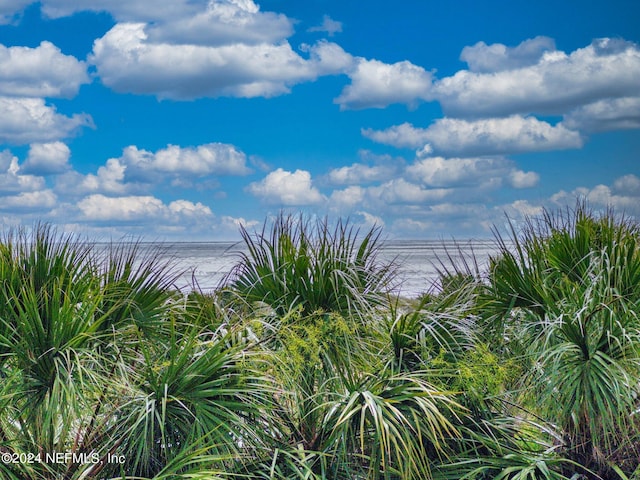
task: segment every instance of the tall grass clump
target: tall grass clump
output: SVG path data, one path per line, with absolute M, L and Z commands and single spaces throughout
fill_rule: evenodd
M 141 255 L 135 245 L 109 245 L 104 248 L 59 232 L 47 225 L 37 225 L 31 230 L 21 229 L 8 232 L 0 242 L 0 455 L 0 478 L 30 480 L 133 478 L 217 478 L 260 441 L 255 432 L 263 431 L 266 384 L 253 371 L 248 342 L 239 342 L 231 329 L 206 327 L 221 324 L 213 318 L 206 322 L 199 318 L 201 309 L 190 305 L 172 286 L 177 274 L 173 268 L 154 254 Z M 121 460 L 108 462 L 110 454 Z
M 227 279 L 227 290 L 236 298 L 232 306 L 242 305 L 249 308 L 237 308 L 248 319 L 255 318 L 262 321 L 261 343 L 277 393 L 274 397 L 271 449 L 266 450 L 246 473 L 253 478 L 366 479 L 428 479 L 434 465 L 449 454 L 449 440 L 458 436 L 456 425 L 461 407 L 425 362 L 403 371 L 394 358 L 385 322 L 396 271 L 395 262 L 382 262 L 379 256 L 382 247 L 379 228 L 373 228 L 362 234 L 348 222 L 340 221 L 330 227 L 327 220 L 308 220 L 302 217 L 279 215 L 270 227 L 266 223 L 257 234 L 241 230 L 247 253 L 241 254 L 238 264 Z
M 583 467 L 585 474 L 618 479 L 616 471 L 629 475 L 639 466 L 640 456 L 637 414 L 640 383 L 640 227 L 633 221 L 615 214 L 611 209 L 598 214 L 581 203 L 574 209 L 563 212 L 545 212 L 539 219 L 530 219 L 518 230 L 513 224 L 508 241 L 500 237 L 501 254 L 492 261 L 486 295 L 482 301 L 485 333 L 521 360 L 526 370 L 523 383 L 533 391 L 522 399 L 558 429 L 560 443 L 557 450 L 568 459 Z
M 393 285 L 396 271 L 392 262 L 382 262 L 379 257 L 382 245 L 380 228 L 375 227 L 363 234 L 347 221 L 339 220 L 332 228 L 327 219 L 310 220 L 303 217 L 280 214 L 269 227 L 266 221 L 261 231 L 253 234 L 242 227 L 240 232 L 248 253 L 240 253 L 239 261 L 226 280 L 227 286 L 236 298 L 248 305 L 269 305 L 279 317 L 299 307 L 305 315 L 317 311 L 334 312 L 365 317 L 377 307 L 384 304 Z

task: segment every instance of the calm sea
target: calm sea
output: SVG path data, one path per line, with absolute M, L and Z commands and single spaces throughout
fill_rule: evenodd
M 429 290 L 437 279 L 439 269 L 463 262 L 473 265 L 473 257 L 481 270 L 485 266 L 489 256 L 495 254 L 495 242 L 490 240 L 482 241 L 412 241 L 387 241 L 381 252 L 380 261 L 395 261 L 399 266 L 399 293 L 406 297 L 416 297 L 422 293 Z M 242 244 L 212 242 L 202 243 L 163 243 L 163 255 L 175 262 L 176 268 L 184 272 L 179 281 L 179 287 L 184 290 L 192 290 L 194 280 L 202 291 L 210 291 L 217 287 L 238 260 L 238 254 L 242 249 Z

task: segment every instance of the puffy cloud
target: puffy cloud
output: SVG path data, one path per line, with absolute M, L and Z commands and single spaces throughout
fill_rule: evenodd
M 407 61 L 398 62 L 393 64 L 386 64 L 377 60 L 368 60 L 359 58 L 354 69 L 347 73 L 351 79 L 351 84 L 345 87 L 340 96 L 334 100 L 342 110 L 349 109 L 382 108 L 394 103 L 403 103 L 411 107 L 415 107 L 419 101 L 431 99 L 432 74 L 417 66 Z
M 579 133 L 568 129 L 561 124 L 554 126 L 533 117 L 524 117 L 515 115 L 510 117 L 470 121 L 446 118 L 438 120 L 428 128 L 427 137 L 434 149 L 441 152 L 473 155 L 504 154 L 577 148 L 583 147 L 583 140 Z
M 640 215 L 640 195 L 636 192 L 633 194 L 616 194 L 609 186 L 603 185 L 598 185 L 590 189 L 585 188 L 575 190 L 578 195 L 587 199 L 590 204 L 603 207 L 612 206 L 618 211 L 637 216 Z
M 245 227 L 243 228 L 249 229 L 260 226 L 261 222 L 254 220 L 248 220 L 242 217 L 222 216 L 220 220 L 220 225 L 222 229 L 231 233 L 235 234 L 239 231 L 240 227 Z
M 19 47 L 6 47 L 0 44 L 0 95 L 9 96 L 34 97 L 64 97 L 69 98 L 76 95 L 80 86 L 90 82 L 84 62 L 78 61 L 75 57 L 64 55 L 54 44 L 44 40 L 37 48 Z
M 211 175 L 245 175 L 252 172 L 246 165 L 247 158 L 245 154 L 232 145 L 219 143 L 211 143 L 193 147 L 184 148 L 174 145 L 170 145 L 154 153 L 132 146 L 126 148 L 118 162 L 126 167 L 126 175 L 128 179 L 146 181 L 154 177 L 165 175 L 176 177 L 196 178 Z
M 615 180 L 613 186 L 614 193 L 621 194 L 634 195 L 640 197 L 640 179 L 637 175 L 629 174 Z
M 176 223 L 185 220 L 186 217 L 193 218 L 211 217 L 213 214 L 209 208 L 201 203 L 194 203 L 184 200 L 178 200 L 166 205 L 158 198 L 151 196 L 132 196 L 110 197 L 100 194 L 96 194 L 83 198 L 77 205 L 84 220 L 99 222 L 118 222 L 149 221 L 157 219 Z
M 168 210 L 174 215 L 184 216 L 189 217 L 196 217 L 209 216 L 213 215 L 209 207 L 204 205 L 200 202 L 194 203 L 189 201 L 183 200 L 177 200 L 172 202 L 168 206 Z
M 364 203 L 366 195 L 366 189 L 357 185 L 353 185 L 341 190 L 334 190 L 330 197 L 330 204 L 332 209 L 339 212 L 346 211 L 352 211 L 355 207 Z
M 454 158 L 432 157 L 418 157 L 414 163 L 388 177 L 380 183 L 368 186 L 353 185 L 332 191 L 329 200 L 329 206 L 335 212 L 352 214 L 361 209 L 366 209 L 395 216 L 404 216 L 412 209 L 417 215 L 426 206 L 434 207 L 447 199 L 455 197 L 457 202 L 468 202 L 480 199 L 486 202 L 486 191 L 508 186 L 517 189 L 533 187 L 539 182 L 539 175 L 534 172 L 526 172 L 517 168 L 515 162 L 504 157 Z
M 173 0 L 84 0 L 80 3 L 76 0 L 41 0 L 41 9 L 44 15 L 53 18 L 68 16 L 80 11 L 108 12 L 119 22 L 136 22 L 149 23 L 148 33 L 154 41 L 186 44 L 215 45 L 237 43 L 276 43 L 292 34 L 292 21 L 283 15 L 270 12 L 262 12 L 257 4 L 252 0 L 213 0 L 209 1 Z M 7 12 L 12 13 L 22 8 L 24 4 L 33 2 L 12 0 L 15 4 L 12 8 L 7 6 Z
M 0 210 L 4 210 L 16 212 L 41 212 L 44 210 L 49 210 L 55 207 L 57 200 L 56 195 L 50 190 L 41 190 L 43 191 L 22 192 L 16 195 L 3 197 L 0 203 Z
M 356 60 L 353 56 L 346 52 L 338 45 L 332 42 L 321 40 L 311 47 L 305 44 L 301 46 L 301 50 L 309 52 L 310 58 L 310 62 L 315 70 L 317 75 L 327 75 L 339 73 L 346 71 L 352 68 Z
M 456 158 L 431 157 L 418 159 L 413 165 L 408 167 L 406 172 L 409 177 L 420 181 L 425 186 L 433 187 L 458 188 L 462 187 L 495 188 L 502 186 L 504 181 L 516 188 L 527 188 L 537 184 L 539 177 L 535 172 L 524 172 L 515 168 L 514 162 L 503 157 L 487 158 Z
M 312 27 L 307 30 L 309 32 L 326 32 L 329 36 L 333 36 L 337 33 L 342 32 L 342 23 L 338 21 L 333 20 L 330 16 L 324 14 L 322 23 L 320 25 Z
M 28 156 L 21 169 L 25 173 L 34 173 L 38 175 L 46 175 L 63 173 L 71 168 L 68 162 L 71 153 L 69 147 L 65 144 L 61 142 L 51 142 L 53 143 L 33 144 L 30 147 Z
M 628 174 L 616 179 L 612 185 L 599 184 L 592 187 L 578 187 L 569 192 L 562 190 L 551 196 L 550 201 L 551 205 L 556 206 L 563 206 L 575 204 L 576 199 L 586 200 L 591 207 L 604 209 L 612 207 L 619 213 L 623 213 L 637 217 L 640 217 L 640 178 L 634 174 Z
M 46 105 L 44 100 L 40 98 L 20 98 L 0 97 L 0 111 L 4 112 L 0 118 L 0 143 L 21 144 L 44 142 L 51 142 L 72 136 L 83 127 L 93 127 L 93 122 L 90 116 L 86 114 L 75 114 L 69 117 L 56 113 L 55 107 Z
M 625 98 L 605 99 L 601 100 L 579 107 L 568 114 L 564 116 L 563 124 L 572 129 L 589 132 L 596 132 L 612 130 L 637 129 L 640 128 L 640 97 L 623 97 Z
M 333 65 L 323 63 L 326 46 L 325 42 L 310 48 L 311 60 L 306 60 L 292 50 L 288 42 L 250 44 L 244 43 L 234 43 L 217 46 L 207 46 L 187 44 L 154 43 L 149 40 L 143 23 L 123 23 L 115 26 L 101 38 L 95 41 L 90 61 L 95 64 L 103 83 L 116 91 L 155 95 L 161 98 L 184 99 L 225 96 L 244 97 L 269 97 L 287 93 L 292 85 L 305 81 L 314 80 L 318 75 L 332 73 Z
M 380 166 L 371 166 L 360 164 L 353 164 L 350 166 L 346 166 L 331 170 L 328 175 L 330 182 L 337 184 L 345 184 L 368 183 L 368 182 L 381 180 L 387 178 L 394 173 L 394 170 L 388 167 Z
M 536 172 L 526 172 L 519 170 L 514 170 L 509 173 L 509 181 L 511 185 L 515 188 L 530 188 L 535 186 L 538 184 L 540 177 Z
M 44 188 L 45 183 L 43 177 L 22 174 L 17 157 L 13 156 L 9 150 L 0 152 L 0 196 L 4 196 L 16 193 L 20 193 L 37 191 Z M 0 201 L 2 204 L 6 197 Z
M 383 130 L 363 129 L 362 134 L 371 140 L 400 148 L 427 149 L 425 155 L 434 151 L 441 154 L 470 156 L 511 154 L 583 147 L 584 138 L 579 132 L 595 132 L 609 130 L 640 128 L 640 84 L 636 81 L 640 76 L 640 50 L 637 45 L 621 40 L 601 39 L 568 55 L 555 50 L 553 41 L 545 37 L 537 37 L 512 48 L 500 44 L 488 45 L 481 42 L 464 50 L 461 57 L 470 64 L 470 70 L 461 71 L 432 85 L 423 98 L 439 100 L 448 117 L 437 120 L 427 128 L 421 128 L 405 123 Z M 521 113 L 564 113 L 563 121 L 555 125 Z M 533 175 L 512 177 L 512 185 L 529 185 L 538 180 Z M 473 120 L 464 117 L 486 117 Z
M 532 203 L 526 200 L 516 200 L 509 204 L 500 206 L 495 208 L 497 214 L 504 215 L 513 220 L 520 220 L 529 217 L 536 217 L 542 215 L 544 209 L 542 205 Z
M 328 181 L 333 184 L 338 185 L 360 184 L 386 180 L 398 173 L 400 164 L 386 157 L 380 158 L 373 157 L 379 163 L 374 165 L 369 165 L 361 163 L 355 163 L 351 165 L 337 168 L 330 170 L 327 176 Z M 372 155 L 368 152 L 361 152 L 361 155 L 366 158 Z
M 150 196 L 107 197 L 101 194 L 95 194 L 87 197 L 78 202 L 78 206 L 86 220 L 105 221 L 123 221 L 140 220 L 149 217 L 160 217 L 166 208 L 160 199 Z
M 231 175 L 246 175 L 252 171 L 246 166 L 246 155 L 238 150 L 231 144 L 211 143 L 193 147 L 182 147 L 171 145 L 154 153 L 134 146 L 125 147 L 121 157 L 110 159 L 93 174 L 81 175 L 73 170 L 56 178 L 56 191 L 65 196 L 75 196 L 96 193 L 119 195 L 145 192 L 166 181 L 175 187 L 206 189 L 218 188 L 219 184 L 212 176 Z
M 146 30 L 152 42 L 166 42 L 176 44 L 184 44 L 218 46 L 226 44 L 240 43 L 247 44 L 276 43 L 289 36 L 293 33 L 292 21 L 284 15 L 271 12 L 260 12 L 259 7 L 251 0 L 237 1 L 239 0 L 210 1 L 204 11 L 159 23 L 155 23 Z
M 417 128 L 407 122 L 389 128 L 384 130 L 374 130 L 369 128 L 361 130 L 362 135 L 376 142 L 393 146 L 399 148 L 411 148 L 415 149 L 425 145 L 429 140 L 428 129 Z
M 395 217 L 405 217 L 410 213 L 419 216 L 423 215 L 425 207 L 434 213 L 444 201 L 450 201 L 446 205 L 467 204 L 474 201 L 483 203 L 488 201 L 486 191 L 507 187 L 518 189 L 533 187 L 539 183 L 539 175 L 535 172 L 526 172 L 518 168 L 514 161 L 504 157 L 447 158 L 441 157 L 417 156 L 413 164 L 406 166 L 398 164 L 384 165 L 395 168 L 386 170 L 387 176 L 377 175 L 378 171 L 368 165 L 356 164 L 331 171 L 329 177 L 333 177 L 334 184 L 363 183 L 373 183 L 367 186 L 351 184 L 345 188 L 333 190 L 329 198 L 329 208 L 334 212 L 351 215 L 360 210 L 374 211 L 379 214 Z M 361 181 L 366 175 L 371 175 L 371 182 Z
M 325 197 L 312 184 L 311 175 L 308 171 L 302 170 L 297 170 L 294 172 L 286 171 L 279 167 L 278 169 L 270 173 L 261 181 L 252 183 L 247 187 L 247 191 L 257 197 L 270 204 L 278 204 L 288 206 L 293 206 L 312 205 L 321 203 L 325 201 Z
M 551 51 L 555 51 L 555 41 L 549 37 L 539 36 L 532 39 L 525 40 L 516 47 L 508 47 L 499 43 L 488 45 L 484 42 L 479 42 L 475 45 L 470 47 L 465 47 L 462 52 L 460 58 L 468 64 L 470 72 L 495 72 L 520 68 L 534 65 L 539 62 L 545 53 Z
M 443 153 L 471 155 L 489 155 L 518 153 L 561 149 L 580 148 L 584 143 L 579 133 L 568 129 L 562 123 L 554 126 L 533 117 L 514 116 L 504 118 L 483 119 L 472 121 L 450 118 L 439 119 L 426 129 L 415 128 L 407 123 L 381 131 L 363 130 L 363 135 L 375 141 L 398 147 L 418 147 L 421 142 L 429 142 L 433 150 Z
M 493 60 L 499 70 L 485 73 L 464 70 L 434 83 L 433 93 L 448 116 L 467 117 L 478 117 L 503 116 L 518 113 L 564 113 L 574 108 L 603 99 L 637 96 L 640 90 L 638 79 L 640 75 L 640 50 L 636 44 L 606 38 L 594 41 L 591 45 L 568 54 L 560 51 L 546 51 L 534 65 L 504 70 L 505 65 L 512 64 L 512 55 L 495 56 Z M 467 50 L 467 57 L 477 63 L 482 56 L 480 52 L 486 53 L 486 48 L 480 46 L 474 51 Z M 533 42 L 533 52 L 540 52 L 540 41 Z M 478 63 L 487 68 L 491 62 L 484 61 Z M 521 49 L 526 42 L 515 50 Z
M 402 178 L 396 178 L 377 186 L 367 188 L 369 197 L 387 204 L 420 204 L 436 202 L 441 200 L 451 193 L 452 189 L 442 188 L 423 188 L 423 186 L 407 181 Z
M 77 187 L 75 193 L 100 192 L 116 194 L 121 194 L 132 188 L 124 184 L 124 180 L 126 167 L 117 159 L 109 159 L 104 166 L 99 167 L 96 175 L 92 174 L 88 174 L 77 182 Z

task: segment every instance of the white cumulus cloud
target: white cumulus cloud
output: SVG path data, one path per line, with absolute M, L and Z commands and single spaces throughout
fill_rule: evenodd
M 93 194 L 82 199 L 77 205 L 84 220 L 99 222 L 130 222 L 134 221 L 149 222 L 156 220 L 162 220 L 168 222 L 178 223 L 188 217 L 212 217 L 211 209 L 199 202 L 195 204 L 185 200 L 174 201 L 167 205 L 154 196 L 130 196 L 110 197 L 100 194 Z
M 380 131 L 366 129 L 362 131 L 364 136 L 380 143 L 388 144 L 399 148 L 406 147 L 418 147 L 427 143 L 436 151 L 441 153 L 472 156 L 506 154 L 576 148 L 582 147 L 584 140 L 578 132 L 568 129 L 562 124 L 553 126 L 534 117 L 525 117 L 514 115 L 506 118 L 495 118 L 476 120 L 468 120 L 452 118 L 439 119 L 426 129 L 416 128 L 409 124 L 404 124 Z
M 507 54 L 494 67 L 499 71 L 479 72 L 464 70 L 436 82 L 433 88 L 434 97 L 439 101 L 446 115 L 460 117 L 484 117 L 539 113 L 565 113 L 574 108 L 603 99 L 636 96 L 640 93 L 640 50 L 637 45 L 619 40 L 605 38 L 594 41 L 591 45 L 576 50 L 569 54 L 559 51 L 546 51 L 535 64 L 504 70 L 505 64 L 510 62 Z M 467 50 L 467 56 L 476 60 L 480 58 L 479 52 L 487 49 L 481 46 L 475 50 L 475 56 Z M 534 44 L 533 52 L 540 52 L 540 48 Z M 486 61 L 482 68 L 489 68 Z
M 640 191 L 626 191 L 624 192 L 616 191 L 615 184 L 621 181 L 619 178 L 614 184 L 614 188 L 608 185 L 600 184 L 593 187 L 578 187 L 570 192 L 562 191 L 555 194 L 551 197 L 552 202 L 558 206 L 572 205 L 578 199 L 586 200 L 592 208 L 604 209 L 612 207 L 619 213 L 623 213 L 637 217 L 640 216 Z
M 76 186 L 73 190 L 75 194 L 93 192 L 99 192 L 115 194 L 122 194 L 132 189 L 132 187 L 124 183 L 125 172 L 126 168 L 118 159 L 109 159 L 103 166 L 99 167 L 96 174 L 89 174 L 82 176 L 75 172 L 67 178 L 60 179 L 61 183 L 58 184 L 59 189 L 67 190 L 74 182 Z
M 532 39 L 525 40 L 516 47 L 510 47 L 499 43 L 488 45 L 484 42 L 479 42 L 473 46 L 464 48 L 461 54 L 460 58 L 468 64 L 470 72 L 495 72 L 525 67 L 537 64 L 543 56 L 545 52 L 556 51 L 554 40 L 548 37 L 539 36 Z
M 171 145 L 154 153 L 134 146 L 130 146 L 124 149 L 123 154 L 117 161 L 126 168 L 126 175 L 128 179 L 146 181 L 162 176 L 194 178 L 212 175 L 245 175 L 252 172 L 246 165 L 247 157 L 233 145 L 220 143 L 210 143 L 194 147 L 183 147 Z
M 428 157 L 418 159 L 414 164 L 409 166 L 406 171 L 408 177 L 420 181 L 423 185 L 431 187 L 458 188 L 498 188 L 506 184 L 516 188 L 525 188 L 535 186 L 540 178 L 535 172 L 527 172 L 517 169 L 513 161 L 503 157 L 457 158 Z
M 232 145 L 219 143 L 210 143 L 194 147 L 184 147 L 169 145 L 163 149 L 153 152 L 133 146 L 126 146 L 121 157 L 108 159 L 96 172 L 83 175 L 73 171 L 61 176 L 57 179 L 56 190 L 62 194 L 80 195 L 90 193 L 118 194 L 133 193 L 140 193 L 165 182 L 177 187 L 205 189 L 217 188 L 220 184 L 212 177 L 221 176 L 250 174 L 251 170 L 246 164 L 247 159 L 245 154 Z
M 312 183 L 311 174 L 307 171 L 298 169 L 294 172 L 287 171 L 280 168 L 269 173 L 265 178 L 258 182 L 253 182 L 247 187 L 247 191 L 257 197 L 270 204 L 277 204 L 287 206 L 293 206 L 312 205 L 322 203 L 326 199 Z
M 403 61 L 392 64 L 387 64 L 377 60 L 367 60 L 363 58 L 359 58 L 354 69 L 347 73 L 351 79 L 351 84 L 345 87 L 339 97 L 334 100 L 342 110 L 347 109 L 382 108 L 395 103 L 402 103 L 414 108 L 420 101 L 430 99 L 430 93 L 432 86 L 432 74 L 422 68 L 407 61 Z
M 378 143 L 389 145 L 399 148 L 411 148 L 416 149 L 425 145 L 429 140 L 428 129 L 420 128 L 416 127 L 406 122 L 402 124 L 390 127 L 384 130 L 375 130 L 370 128 L 366 128 L 361 130 L 362 135 Z
M 394 204 L 421 204 L 434 202 L 442 200 L 450 194 L 453 190 L 446 188 L 425 188 L 421 185 L 410 182 L 402 178 L 397 178 L 386 182 L 378 186 L 372 186 L 367 189 L 368 195 L 373 201 L 381 202 L 387 205 Z
M 506 215 L 509 219 L 517 221 L 529 217 L 534 217 L 539 216 L 543 213 L 544 209 L 542 205 L 533 203 L 526 200 L 516 200 L 511 203 L 506 205 L 502 205 L 494 209 L 497 217 Z
M 78 61 L 75 57 L 62 54 L 59 48 L 47 41 L 43 41 L 38 47 L 34 48 L 15 46 L 10 48 L 0 44 L 0 95 L 9 96 L 32 97 L 60 97 L 71 98 L 77 94 L 80 86 L 90 82 L 84 62 Z
M 341 190 L 335 190 L 331 193 L 330 200 L 330 204 L 332 209 L 339 212 L 351 211 L 356 207 L 364 203 L 366 196 L 366 189 L 357 185 L 353 185 Z
M 4 196 L 18 193 L 32 192 L 41 190 L 45 187 L 45 182 L 43 178 L 39 176 L 29 175 L 22 172 L 17 158 L 9 150 L 0 151 L 0 196 Z M 4 197 L 0 202 L 4 202 Z
M 290 92 L 291 86 L 304 81 L 314 80 L 319 74 L 338 73 L 332 71 L 333 65 L 324 64 L 322 55 L 316 54 L 315 47 L 310 47 L 310 59 L 305 59 L 292 50 L 288 42 L 266 43 L 231 43 L 218 46 L 207 46 L 190 44 L 154 43 L 147 36 L 145 23 L 122 23 L 115 26 L 101 38 L 95 41 L 90 61 L 95 65 L 103 83 L 116 91 L 155 95 L 161 98 L 186 99 L 227 96 L 238 97 L 270 97 Z M 317 48 L 323 50 L 327 45 L 323 41 Z
M 15 212 L 36 212 L 41 213 L 44 211 L 53 209 L 56 205 L 57 201 L 57 197 L 52 191 L 47 189 L 47 190 L 27 192 L 22 192 L 16 195 L 7 196 L 2 198 L 0 202 L 0 210 L 5 210 Z
M 613 187 L 613 191 L 618 194 L 629 195 L 634 195 L 640 198 L 640 178 L 636 175 L 632 174 L 628 174 L 615 180 Z
M 86 220 L 101 221 L 124 221 L 141 220 L 151 217 L 161 217 L 166 207 L 161 200 L 152 196 L 140 196 L 110 197 L 100 194 L 95 194 L 82 199 L 77 205 Z
M 204 10 L 199 12 L 172 19 L 167 19 L 163 22 L 156 22 L 147 29 L 149 39 L 155 42 L 166 42 L 176 44 L 186 44 L 216 46 L 237 43 L 251 44 L 270 43 L 276 43 L 290 36 L 293 32 L 292 21 L 284 15 L 271 12 L 261 12 L 258 5 L 251 0 L 245 1 L 232 0 L 222 1 L 210 1 Z
M 471 121 L 459 119 L 445 118 L 438 120 L 428 128 L 427 139 L 436 151 L 450 153 L 472 155 L 505 154 L 578 148 L 582 147 L 583 141 L 579 133 L 568 129 L 561 124 L 553 126 L 534 117 L 524 117 L 515 115 L 504 118 L 496 118 Z
M 536 172 L 526 172 L 519 170 L 514 170 L 509 173 L 508 179 L 511 185 L 515 188 L 530 188 L 535 186 L 538 184 L 540 177 Z
M 572 129 L 588 132 L 597 132 L 615 130 L 636 129 L 640 128 L 640 96 L 636 97 L 629 97 L 600 100 L 577 108 L 564 116 L 563 124 Z
M 168 205 L 168 209 L 171 214 L 184 217 L 190 217 L 194 218 L 213 215 L 209 207 L 199 202 L 195 203 L 185 200 L 177 200 L 172 202 Z
M 26 160 L 22 166 L 23 173 L 34 173 L 38 175 L 46 175 L 63 173 L 71 168 L 69 161 L 71 152 L 68 146 L 61 142 L 53 142 L 49 143 L 39 143 L 30 145 L 29 153 Z
M 0 117 L 0 143 L 18 144 L 41 143 L 52 142 L 75 135 L 83 127 L 93 127 L 93 122 L 90 116 L 86 114 L 75 114 L 70 117 L 56 113 L 56 107 L 47 105 L 43 98 L 16 98 L 0 96 L 0 111 L 4 113 Z
M 355 163 L 351 165 L 337 168 L 330 170 L 327 176 L 330 183 L 337 185 L 361 184 L 387 180 L 397 174 L 398 170 L 398 165 L 390 163 L 375 165 L 368 165 L 361 163 Z

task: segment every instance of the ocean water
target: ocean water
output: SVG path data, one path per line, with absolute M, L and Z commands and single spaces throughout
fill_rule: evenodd
M 379 255 L 379 262 L 395 261 L 398 266 L 398 293 L 406 297 L 414 298 L 431 289 L 438 278 L 438 270 L 449 268 L 454 264 L 460 265 L 466 263 L 474 268 L 475 263 L 481 271 L 486 267 L 489 256 L 496 253 L 496 246 L 494 241 L 418 241 L 414 240 L 400 241 L 386 241 Z M 228 273 L 239 260 L 239 252 L 243 251 L 243 244 L 218 242 L 163 243 L 161 256 L 171 261 L 176 269 L 182 272 L 177 287 L 187 291 L 193 289 L 195 285 L 204 292 L 211 291 L 218 287 Z M 154 247 L 142 245 L 143 249 Z

